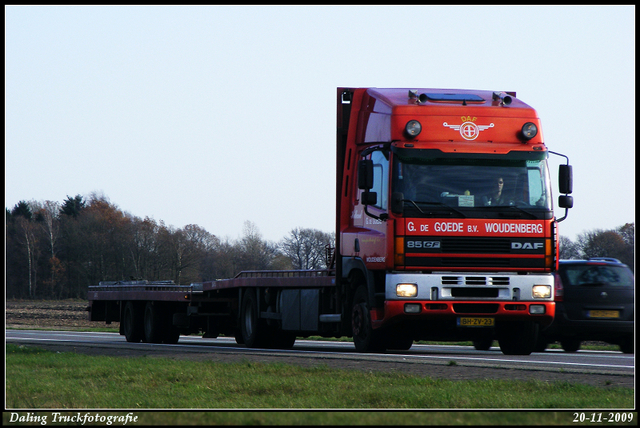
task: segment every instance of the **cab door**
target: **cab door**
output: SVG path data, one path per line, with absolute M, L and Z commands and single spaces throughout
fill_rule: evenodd
M 389 192 L 389 150 L 376 150 L 366 157 L 372 161 L 373 167 L 373 187 L 369 190 L 370 194 L 375 193 L 375 201 L 369 205 L 364 203 L 363 197 L 366 190 L 359 189 L 358 207 L 354 210 L 360 214 L 354 217 L 354 225 L 358 229 L 357 238 L 357 245 L 360 250 L 359 254 L 368 269 L 375 270 L 384 269 L 387 261 L 387 243 Z

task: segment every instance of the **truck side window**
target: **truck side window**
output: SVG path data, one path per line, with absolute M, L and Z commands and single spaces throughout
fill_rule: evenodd
M 388 175 L 389 167 L 388 154 L 386 154 L 381 151 L 376 151 L 371 154 L 371 159 L 374 165 L 374 182 L 372 191 L 377 193 L 377 202 L 376 207 L 386 210 L 388 206 Z

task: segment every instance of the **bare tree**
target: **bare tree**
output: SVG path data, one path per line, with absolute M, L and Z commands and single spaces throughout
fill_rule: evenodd
M 580 249 L 578 245 L 570 240 L 569 238 L 564 236 L 560 236 L 559 250 L 560 252 L 559 259 L 580 259 L 581 257 Z
M 18 226 L 21 232 L 22 242 L 24 245 L 26 250 L 28 266 L 28 294 L 30 298 L 34 298 L 37 290 L 37 266 L 38 244 L 35 232 L 35 225 L 28 219 L 22 217 L 18 219 Z
M 578 240 L 585 258 L 598 257 L 619 257 L 620 251 L 624 246 L 624 241 L 618 233 L 612 230 L 608 231 L 598 230 L 594 230 L 590 232 L 585 232 L 578 236 Z
M 255 224 L 249 221 L 245 221 L 244 226 L 244 234 L 237 245 L 237 252 L 239 260 L 239 270 L 257 270 L 276 269 L 280 267 L 277 262 L 279 253 L 278 252 L 277 245 L 263 240 L 259 231 Z
M 132 217 L 131 222 L 131 240 L 129 244 L 129 252 L 133 265 L 134 272 L 130 276 L 137 280 L 144 279 L 158 279 L 153 277 L 154 269 L 157 263 L 158 253 L 157 254 L 158 238 L 157 238 L 159 226 L 153 219 L 147 217 L 143 220 L 136 217 Z
M 24 247 L 27 258 L 27 278 L 28 294 L 30 298 L 34 298 L 37 291 L 37 273 L 40 250 L 36 224 L 33 218 L 33 213 L 35 202 L 29 202 L 21 201 L 12 209 L 12 214 L 16 220 L 19 236 L 19 241 Z
M 295 228 L 281 242 L 280 247 L 285 255 L 290 258 L 294 269 L 326 269 L 328 264 L 326 248 L 332 245 L 333 241 L 332 235 L 315 229 L 311 229 Z
M 50 291 L 51 297 L 60 296 L 62 292 L 56 292 L 59 283 L 64 272 L 64 267 L 56 255 L 57 249 L 57 243 L 60 236 L 60 222 L 59 217 L 61 208 L 61 204 L 54 201 L 47 200 L 40 204 L 36 204 L 37 208 L 36 217 L 47 240 L 49 255 L 49 270 L 48 275 L 49 279 L 46 282 Z
M 234 277 L 240 270 L 238 261 L 239 259 L 239 247 L 227 237 L 223 240 L 218 240 L 210 260 L 210 272 L 205 278 L 212 280 Z

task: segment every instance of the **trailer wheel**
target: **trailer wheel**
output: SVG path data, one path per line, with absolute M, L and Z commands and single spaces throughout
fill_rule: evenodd
M 144 338 L 143 318 L 143 314 L 134 302 L 128 301 L 125 306 L 123 316 L 123 331 L 127 342 L 138 343 Z
M 257 296 L 255 290 L 249 288 L 244 294 L 242 300 L 240 316 L 240 324 L 243 341 L 247 347 L 252 348 L 265 346 L 266 323 L 261 322 L 258 316 L 258 305 Z
M 383 352 L 387 349 L 382 333 L 373 329 L 371 324 L 370 311 L 368 300 L 368 293 L 365 285 L 360 285 L 356 290 L 353 298 L 352 309 L 352 317 L 351 315 L 353 340 L 357 351 L 365 353 L 374 352 Z
M 496 332 L 501 351 L 506 355 L 530 355 L 533 351 L 537 342 L 539 325 L 531 321 L 526 321 L 522 322 L 514 322 L 507 324 L 496 325 Z
M 162 314 L 158 306 L 153 304 L 152 302 L 148 302 L 145 307 L 144 318 L 144 334 L 145 342 L 150 343 L 161 343 L 163 338 Z

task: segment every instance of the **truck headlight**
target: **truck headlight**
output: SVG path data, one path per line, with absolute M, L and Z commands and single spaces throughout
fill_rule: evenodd
M 417 286 L 416 284 L 408 283 L 401 283 L 396 285 L 396 295 L 399 297 L 416 297 L 417 295 Z
M 532 297 L 535 298 L 541 299 L 546 298 L 550 298 L 551 296 L 551 286 L 549 285 L 534 285 L 532 288 Z

